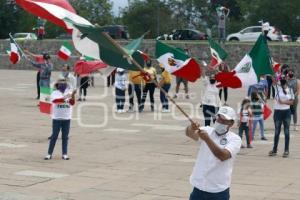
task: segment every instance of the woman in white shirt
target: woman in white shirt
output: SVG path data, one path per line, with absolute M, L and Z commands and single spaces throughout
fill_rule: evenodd
M 275 86 L 275 93 L 274 112 L 274 116 L 273 116 L 275 127 L 274 143 L 272 151 L 269 152 L 269 156 L 276 156 L 277 154 L 277 149 L 279 141 L 279 138 L 281 130 L 281 127 L 282 123 L 284 127 L 285 141 L 285 148 L 284 150 L 283 157 L 288 157 L 289 153 L 289 139 L 290 141 L 289 131 L 291 118 L 291 114 L 290 105 L 293 105 L 294 101 L 294 95 L 292 89 L 288 87 L 287 81 L 286 81 L 285 77 L 281 77 L 280 84 Z
M 210 77 L 205 76 L 205 83 L 204 81 L 205 86 L 205 90 L 202 101 L 203 111 L 204 116 L 205 120 L 205 126 L 210 126 L 211 120 L 212 120 L 214 124 L 215 120 L 215 115 L 218 111 L 220 106 L 219 87 L 218 89 L 216 85 L 215 74 L 208 76 Z

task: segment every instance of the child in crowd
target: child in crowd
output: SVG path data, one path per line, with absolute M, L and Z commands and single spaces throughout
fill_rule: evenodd
M 241 106 L 240 115 L 239 131 L 239 135 L 241 138 L 242 140 L 243 132 L 244 130 L 245 132 L 246 140 L 247 144 L 247 148 L 253 148 L 251 145 L 250 130 L 251 132 L 252 118 L 251 101 L 247 98 L 245 98 L 242 102 Z M 242 144 L 241 148 L 245 148 L 244 144 L 243 146 Z
M 260 99 L 260 98 L 257 91 L 253 91 L 251 94 L 251 107 L 253 114 L 253 122 L 252 137 L 254 141 L 255 132 L 257 124 L 258 123 L 260 124 L 260 128 L 261 140 L 267 140 L 264 135 L 264 126 L 263 111 L 264 103 L 262 99 Z

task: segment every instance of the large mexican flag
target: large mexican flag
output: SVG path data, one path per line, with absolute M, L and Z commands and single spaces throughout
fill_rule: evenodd
M 260 35 L 255 44 L 249 53 L 244 56 L 244 57 L 232 72 L 222 72 L 216 75 L 216 79 L 219 83 L 218 87 L 227 87 L 236 88 L 247 87 L 254 84 L 258 83 L 261 75 L 272 74 L 274 73 L 272 67 L 272 63 L 271 58 L 266 39 L 263 35 Z
M 40 90 L 40 104 L 39 102 L 40 111 L 41 113 L 50 114 L 51 114 L 51 106 L 52 108 L 51 97 L 50 99 L 51 95 L 52 89 L 48 87 L 41 87 Z
M 194 82 L 201 76 L 201 70 L 200 66 L 195 60 L 185 53 L 177 48 L 173 47 L 162 42 L 158 40 L 157 39 L 156 46 L 156 57 L 158 61 L 165 69 L 165 70 L 174 75 L 180 77 L 189 81 Z
M 103 29 L 104 28 L 92 26 L 90 25 L 78 24 L 73 21 L 69 19 L 65 19 L 66 22 L 72 24 L 74 28 L 72 37 L 75 48 L 81 53 L 87 56 L 91 57 L 95 59 L 101 60 L 110 66 L 121 68 L 129 70 L 138 71 L 139 69 L 127 58 L 125 54 L 130 56 L 142 66 L 144 65 L 144 61 L 143 56 L 138 50 L 144 38 L 144 35 L 132 41 L 128 44 L 123 47 L 118 47 L 104 34 L 106 34 Z M 82 41 L 89 38 L 90 43 L 82 42 Z

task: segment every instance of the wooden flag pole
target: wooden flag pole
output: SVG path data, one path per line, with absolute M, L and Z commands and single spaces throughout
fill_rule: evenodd
M 127 59 L 131 59 L 130 60 L 141 72 L 146 73 L 147 73 L 140 64 L 133 59 L 127 52 L 106 33 L 104 32 L 102 32 L 103 36 L 104 36 L 116 47 L 120 50 Z M 154 83 L 166 96 L 178 109 L 192 124 L 196 124 L 195 123 L 185 111 L 177 104 L 173 98 L 169 96 L 167 92 L 155 81 L 153 80 Z

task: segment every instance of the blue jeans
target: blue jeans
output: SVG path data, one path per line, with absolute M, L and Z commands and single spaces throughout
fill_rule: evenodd
M 224 43 L 226 39 L 226 35 L 225 31 L 226 33 L 225 28 L 218 28 L 219 36 L 219 43 L 223 42 Z
M 44 79 L 40 78 L 39 82 L 39 86 L 42 87 L 50 87 L 50 79 Z
M 70 120 L 55 120 L 55 118 L 52 122 L 52 133 L 49 145 L 48 152 L 49 155 L 52 155 L 59 133 L 61 129 L 62 132 L 62 153 L 63 155 L 67 155 L 68 139 L 69 132 L 70 128 Z
M 217 193 L 211 193 L 202 191 L 196 188 L 195 187 L 190 195 L 190 196 L 189 200 L 228 200 L 230 199 L 229 188 L 221 192 Z
M 274 110 L 274 114 L 273 117 L 275 125 L 275 130 L 274 141 L 273 152 L 277 152 L 277 148 L 278 146 L 282 123 L 284 127 L 285 143 L 285 151 L 289 152 L 289 144 L 290 136 L 289 132 L 291 117 L 291 113 L 290 109 L 286 109 L 288 110 Z
M 165 109 L 169 110 L 167 109 L 169 109 L 168 99 L 165 94 L 161 91 L 160 92 L 160 99 L 162 104 L 162 108 Z M 165 84 L 161 87 L 168 93 L 169 90 L 171 86 L 170 84 Z
M 264 121 L 262 116 L 254 116 L 253 119 L 253 123 L 252 134 L 252 138 L 254 138 L 255 134 L 255 132 L 256 128 L 258 122 L 260 126 L 260 130 L 261 138 L 262 138 L 266 137 L 264 135 Z

